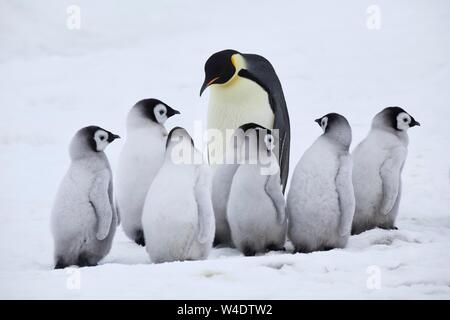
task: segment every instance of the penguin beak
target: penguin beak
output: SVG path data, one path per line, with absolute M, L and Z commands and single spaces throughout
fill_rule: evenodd
M 320 126 L 321 126 L 321 119 L 320 118 L 318 119 L 313 120 Z
M 206 78 L 200 90 L 200 96 L 201 96 L 205 89 L 209 86 L 215 83 L 220 77 L 221 76 L 216 76 L 218 77 L 215 77 L 208 81 Z
M 119 139 L 122 138 L 118 135 L 114 134 L 110 134 L 108 139 L 108 143 L 109 141 L 110 143 L 114 141 L 115 139 Z
M 167 107 L 167 118 L 169 118 L 177 114 L 181 114 L 180 113 L 179 111 L 172 108 L 168 106 Z
M 410 124 L 410 127 L 419 126 L 421 126 L 419 122 L 417 122 L 413 117 L 412 120 Z

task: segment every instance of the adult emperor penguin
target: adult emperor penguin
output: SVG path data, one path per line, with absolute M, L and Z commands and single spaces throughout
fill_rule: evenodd
M 215 226 L 213 209 L 211 201 L 209 167 L 203 161 L 202 155 L 194 146 L 192 139 L 185 129 L 176 126 L 168 135 L 164 163 L 155 178 L 148 192 L 144 207 L 142 220 L 144 233 L 146 241 L 146 249 L 152 262 L 158 263 L 172 261 L 195 260 L 205 259 L 208 255 L 212 246 Z
M 70 166 L 60 185 L 52 211 L 52 231 L 55 247 L 54 253 L 55 261 L 55 269 L 63 268 L 70 265 L 87 266 L 96 265 L 110 250 L 118 219 L 113 202 L 113 182 L 111 169 L 107 158 L 103 150 L 113 141 L 120 137 L 97 126 L 89 126 L 78 131 L 72 140 L 69 148 L 71 161 Z
M 287 218 L 285 212 L 285 201 L 280 183 L 279 168 L 278 162 L 273 152 L 274 146 L 277 141 L 272 135 L 270 130 L 253 123 L 249 123 L 240 127 L 245 133 L 244 141 L 241 145 L 241 156 L 243 160 L 239 166 L 233 178 L 227 208 L 227 216 L 233 242 L 237 248 L 247 256 L 271 250 L 282 250 L 286 239 Z
M 173 109 L 163 102 L 156 99 L 145 99 L 136 103 L 128 113 L 127 122 L 127 134 L 126 141 L 120 154 L 116 179 L 117 185 L 117 204 L 124 232 L 127 236 L 138 244 L 144 246 L 145 242 L 143 234 L 141 221 L 142 215 L 142 210 L 147 192 L 155 176 L 163 163 L 167 133 L 164 124 L 168 118 L 180 112 Z
M 402 185 L 401 180 L 401 175 L 406 158 L 409 140 L 407 132 L 409 128 L 421 125 L 413 117 L 400 107 L 387 107 L 375 116 L 372 122 L 372 127 L 368 135 L 356 148 L 353 152 L 354 167 L 353 172 L 353 183 L 355 191 L 356 209 L 352 229 L 352 234 L 358 234 L 366 230 L 377 227 L 385 229 L 396 229 L 395 222 L 398 212 L 401 196 Z
M 246 123 L 255 123 L 270 129 L 278 129 L 277 137 L 280 153 L 276 155 L 280 164 L 281 184 L 284 192 L 288 178 L 289 166 L 290 136 L 290 122 L 287 108 L 281 84 L 274 69 L 268 60 L 261 56 L 254 54 L 243 54 L 234 50 L 223 50 L 212 55 L 205 64 L 205 79 L 200 91 L 200 96 L 206 88 L 210 87 L 210 95 L 207 125 L 208 129 L 208 142 L 209 158 L 211 165 L 220 164 L 226 151 L 223 147 L 226 141 L 226 130 L 229 129 L 231 133 L 240 126 Z M 222 139 L 218 138 L 215 130 L 222 134 Z
M 288 235 L 296 251 L 305 253 L 318 250 L 327 250 L 335 248 L 343 248 L 346 244 L 350 235 L 352 220 L 355 209 L 355 200 L 352 182 L 352 163 L 349 148 L 352 138 L 351 127 L 344 116 L 334 113 L 330 113 L 316 120 L 324 132 L 303 155 L 295 169 L 287 199 L 287 208 L 289 220 Z

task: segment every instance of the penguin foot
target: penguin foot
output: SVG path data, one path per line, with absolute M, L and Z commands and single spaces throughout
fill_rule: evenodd
M 391 225 L 393 226 L 379 226 L 379 228 L 386 230 L 398 230 L 398 227 Z
M 141 245 L 139 246 L 144 246 L 145 248 L 145 240 L 143 232 L 143 230 L 139 230 L 136 232 L 136 236 L 134 240 L 136 244 Z
M 248 246 L 245 246 L 242 251 L 245 256 L 254 256 L 256 253 L 256 251 L 252 248 Z
M 63 260 L 62 259 L 58 259 L 54 267 L 55 271 L 57 269 L 63 269 L 68 266 L 63 262 Z
M 352 227 L 351 234 L 352 235 L 358 235 L 373 228 L 374 227 L 364 226 L 366 227 L 360 226 L 358 227 Z
M 310 249 L 305 247 L 300 247 L 298 246 L 294 248 L 294 253 L 305 253 L 305 254 L 313 252 L 314 251 Z
M 273 244 L 269 245 L 266 248 L 267 251 L 286 251 L 286 248 L 283 246 L 280 247 L 280 246 Z
M 86 267 L 95 266 L 98 264 L 95 262 L 93 262 L 90 255 L 85 253 L 81 253 L 78 258 L 77 266 L 82 267 Z

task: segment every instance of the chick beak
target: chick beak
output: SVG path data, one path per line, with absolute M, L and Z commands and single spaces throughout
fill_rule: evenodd
M 417 121 L 414 119 L 411 121 L 410 127 L 419 126 L 421 126 L 421 124 Z
M 111 134 L 109 137 L 108 142 L 110 142 L 110 143 L 114 141 L 115 139 L 119 139 L 121 138 L 120 136 L 115 134 Z
M 168 118 L 169 118 L 175 115 L 180 114 L 180 111 L 174 109 L 169 107 L 168 110 L 167 114 Z

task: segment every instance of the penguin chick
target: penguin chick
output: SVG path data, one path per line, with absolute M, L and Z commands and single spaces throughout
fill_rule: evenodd
M 98 261 L 106 256 L 110 250 L 118 219 L 113 202 L 113 185 L 112 174 L 109 162 L 105 154 L 104 150 L 111 142 L 120 137 L 106 130 L 96 126 L 90 126 L 80 129 L 73 138 L 70 145 L 70 152 L 71 164 L 59 187 L 52 211 L 52 231 L 54 242 L 55 269 L 64 268 L 71 265 L 86 266 L 95 266 Z
M 401 180 L 401 175 L 406 158 L 409 140 L 407 132 L 409 128 L 421 125 L 413 117 L 400 107 L 387 107 L 375 116 L 372 122 L 372 127 L 367 137 L 357 146 L 353 152 L 354 167 L 353 172 L 353 183 L 355 191 L 356 209 L 352 229 L 352 234 L 358 234 L 366 230 L 378 227 L 385 229 L 396 229 L 395 222 L 398 212 L 401 196 L 402 185 Z
M 231 236 L 234 244 L 244 255 L 249 256 L 269 250 L 282 250 L 285 242 L 287 222 L 285 212 L 285 201 L 280 183 L 279 166 L 274 150 L 276 139 L 270 130 L 250 122 L 240 127 L 246 133 L 240 149 L 242 162 L 237 169 L 232 181 L 227 208 L 227 217 L 231 232 Z
M 127 137 L 119 158 L 116 183 L 117 185 L 117 205 L 121 218 L 122 226 L 124 231 L 127 236 L 138 244 L 144 246 L 145 242 L 141 222 L 143 206 L 147 192 L 156 174 L 163 163 L 167 133 L 164 124 L 168 118 L 180 113 L 159 100 L 155 99 L 146 99 L 138 102 L 134 106 L 130 111 L 127 118 Z
M 203 163 L 202 155 L 194 146 L 192 139 L 185 129 L 176 126 L 168 135 L 164 162 L 148 191 L 144 207 L 142 221 L 146 244 L 146 249 L 152 262 L 157 263 L 176 261 L 206 259 L 212 246 L 215 228 L 214 215 L 211 200 L 209 167 Z
M 352 163 L 349 148 L 352 138 L 351 127 L 344 116 L 334 113 L 330 113 L 314 121 L 320 125 L 324 132 L 302 156 L 295 169 L 287 199 L 287 207 L 289 219 L 288 236 L 298 252 L 310 252 L 318 250 L 326 250 L 345 247 L 348 240 L 355 208 L 355 202 L 352 181 Z

